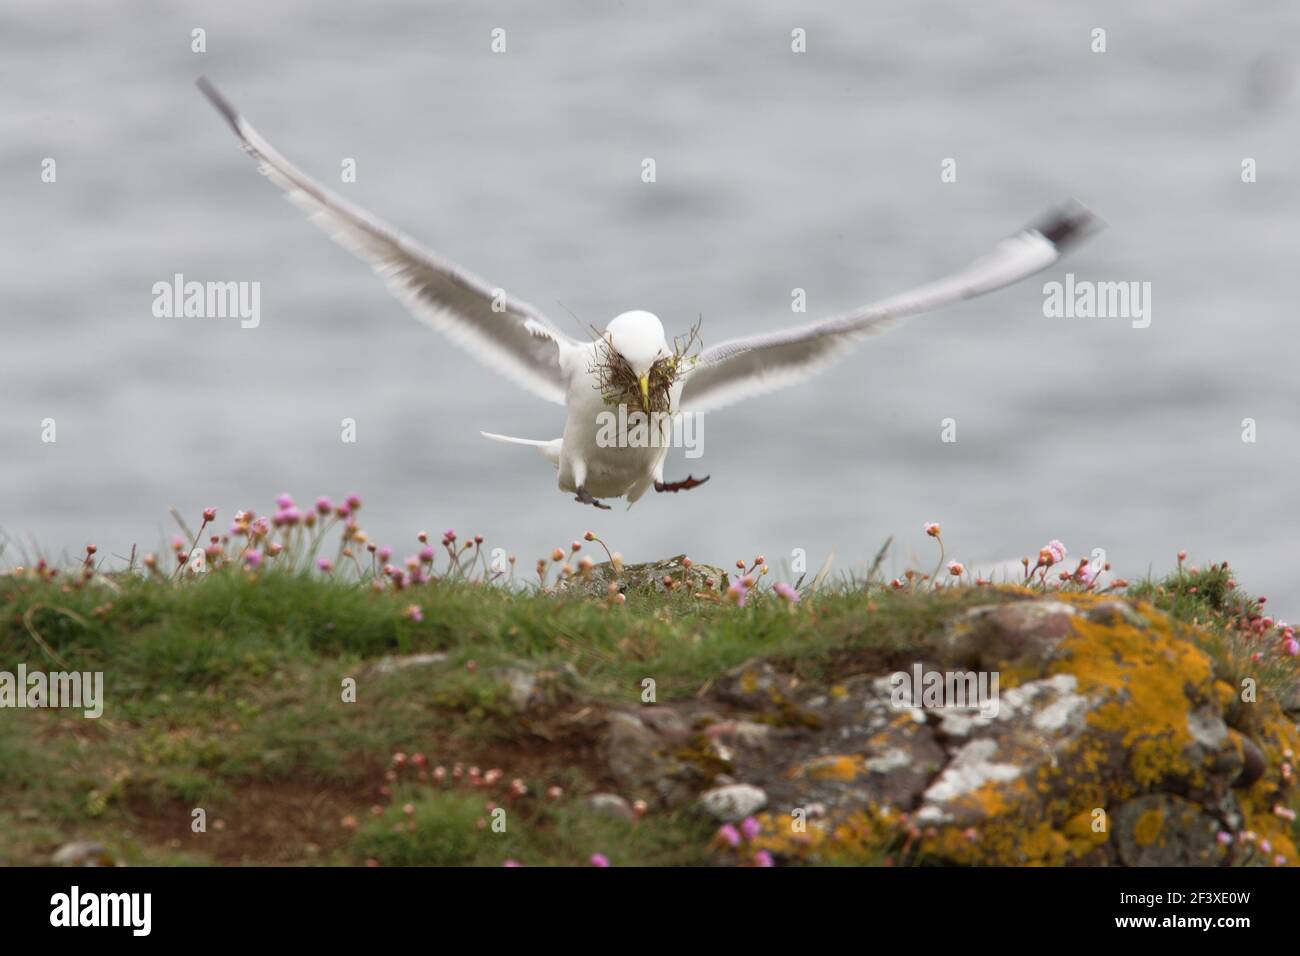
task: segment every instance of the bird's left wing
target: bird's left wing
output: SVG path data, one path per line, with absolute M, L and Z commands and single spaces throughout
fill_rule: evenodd
M 892 322 L 1005 287 L 1049 266 L 1058 259 L 1064 250 L 1100 226 L 1095 216 L 1077 202 L 1048 215 L 1040 223 L 1000 242 L 991 252 L 945 278 L 841 316 L 790 329 L 724 342 L 704 350 L 686 376 L 679 405 L 684 412 L 707 411 L 808 379 L 825 368 L 861 338 L 888 328 Z
M 198 87 L 225 118 L 249 154 L 258 162 L 261 171 L 335 240 L 369 263 L 395 296 L 420 320 L 444 333 L 479 360 L 549 401 L 565 404 L 565 384 L 559 357 L 560 348 L 576 345 L 535 308 L 459 268 L 314 181 L 273 149 L 205 78 L 199 78 Z

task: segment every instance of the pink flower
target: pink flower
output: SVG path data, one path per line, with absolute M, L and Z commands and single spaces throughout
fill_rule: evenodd
M 316 500 L 315 507 L 318 514 L 325 516 L 329 514 L 333 509 L 333 505 L 329 498 L 325 496 L 321 496 Z
M 1058 540 L 1052 539 L 1040 552 L 1040 560 L 1046 555 L 1048 559 L 1044 563 L 1051 564 L 1056 564 L 1064 561 L 1068 552 L 1066 546 Z
M 506 868 L 515 868 L 523 866 L 518 862 L 512 859 L 508 859 L 503 862 L 502 866 Z
M 731 847 L 735 847 L 739 845 L 741 841 L 741 834 L 732 824 L 724 824 L 719 829 L 717 833 L 717 837 Z
M 283 493 L 276 498 L 277 507 L 282 510 L 293 507 L 294 503 L 292 496 L 287 493 Z
M 796 603 L 800 600 L 800 595 L 792 586 L 784 582 L 778 582 L 773 586 L 773 590 L 782 598 L 791 604 Z
M 204 508 L 203 515 L 204 522 L 207 523 L 214 521 L 216 517 L 216 509 L 213 507 Z
M 248 567 L 255 569 L 259 567 L 263 557 L 262 553 L 257 550 L 250 550 L 244 554 L 244 560 Z
M 751 816 L 745 819 L 741 825 L 741 831 L 745 838 L 749 840 L 755 839 L 761 833 L 761 826 L 755 818 Z
M 955 577 L 959 577 L 963 574 L 964 570 L 963 566 L 958 562 L 948 562 L 947 569 L 949 574 Z
M 346 496 L 345 502 L 350 511 L 355 511 L 360 509 L 362 505 L 362 501 L 359 495 L 355 493 L 353 493 Z
M 1300 652 L 1300 643 L 1293 637 L 1287 639 L 1283 644 L 1284 649 L 1289 656 L 1297 656 Z
M 317 560 L 317 565 L 320 571 L 324 573 L 331 573 L 334 567 L 332 560 L 326 557 L 322 557 Z
M 926 522 L 923 526 L 925 533 L 930 536 L 937 538 L 941 536 L 941 528 L 939 524 L 934 522 Z
M 761 850 L 754 854 L 754 864 L 759 867 L 774 867 L 774 861 L 769 851 Z
M 747 587 L 743 578 L 734 583 L 728 588 L 727 597 L 738 607 L 744 607 L 747 596 Z
M 418 622 L 423 621 L 423 616 L 422 607 L 417 604 L 412 604 L 405 609 L 404 616 L 413 621 Z
M 595 853 L 590 856 L 589 863 L 591 866 L 604 868 L 610 866 L 610 862 L 605 855 L 599 853 Z

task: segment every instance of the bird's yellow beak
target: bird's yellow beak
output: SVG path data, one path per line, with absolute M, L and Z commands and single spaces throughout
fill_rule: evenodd
M 639 376 L 639 382 L 643 411 L 648 414 L 650 412 L 649 405 L 649 390 L 648 373 Z

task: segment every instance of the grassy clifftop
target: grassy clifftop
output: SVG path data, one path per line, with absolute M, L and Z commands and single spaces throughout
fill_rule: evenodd
M 480 546 L 443 538 L 444 570 L 421 551 L 400 571 L 340 519 L 345 539 L 321 559 L 322 542 L 299 526 L 258 536 L 248 515 L 195 565 L 196 535 L 179 543 L 174 573 L 152 560 L 112 572 L 94 561 L 61 573 L 39 564 L 0 576 L 0 670 L 103 672 L 104 715 L 89 720 L 73 709 L 0 709 L 0 862 L 47 863 L 55 855 L 128 863 L 521 864 L 1191 863 L 1289 865 L 1295 862 L 1295 635 L 1236 587 L 1226 566 L 1181 570 L 1164 580 L 1104 588 L 1092 577 L 1027 574 L 1024 585 L 991 585 L 955 575 L 941 588 L 919 573 L 897 581 L 770 587 L 758 561 L 731 573 L 676 561 L 648 568 L 579 561 L 580 543 L 543 560 L 533 588 L 505 587 Z M 999 714 L 892 700 L 887 675 L 920 666 L 1000 675 Z

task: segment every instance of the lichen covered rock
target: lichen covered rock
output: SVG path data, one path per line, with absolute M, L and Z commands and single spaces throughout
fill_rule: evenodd
M 735 808 L 718 813 L 726 793 L 761 793 L 765 803 L 758 845 L 781 862 L 836 863 L 914 862 L 965 865 L 1214 865 L 1224 863 L 1295 864 L 1297 852 L 1290 818 L 1297 726 L 1275 697 L 1264 695 L 1244 706 L 1195 637 L 1151 605 L 1089 594 L 1035 595 L 1025 591 L 1012 601 L 966 611 L 930 643 L 922 670 L 996 672 L 995 707 L 982 700 L 935 705 L 914 690 L 901 695 L 889 673 L 841 674 L 833 685 L 799 678 L 778 662 L 754 660 L 721 675 L 700 701 L 656 707 L 660 722 L 679 731 L 671 737 L 644 725 L 635 734 L 641 785 L 657 779 L 709 792 L 703 804 L 721 819 L 735 819 Z

